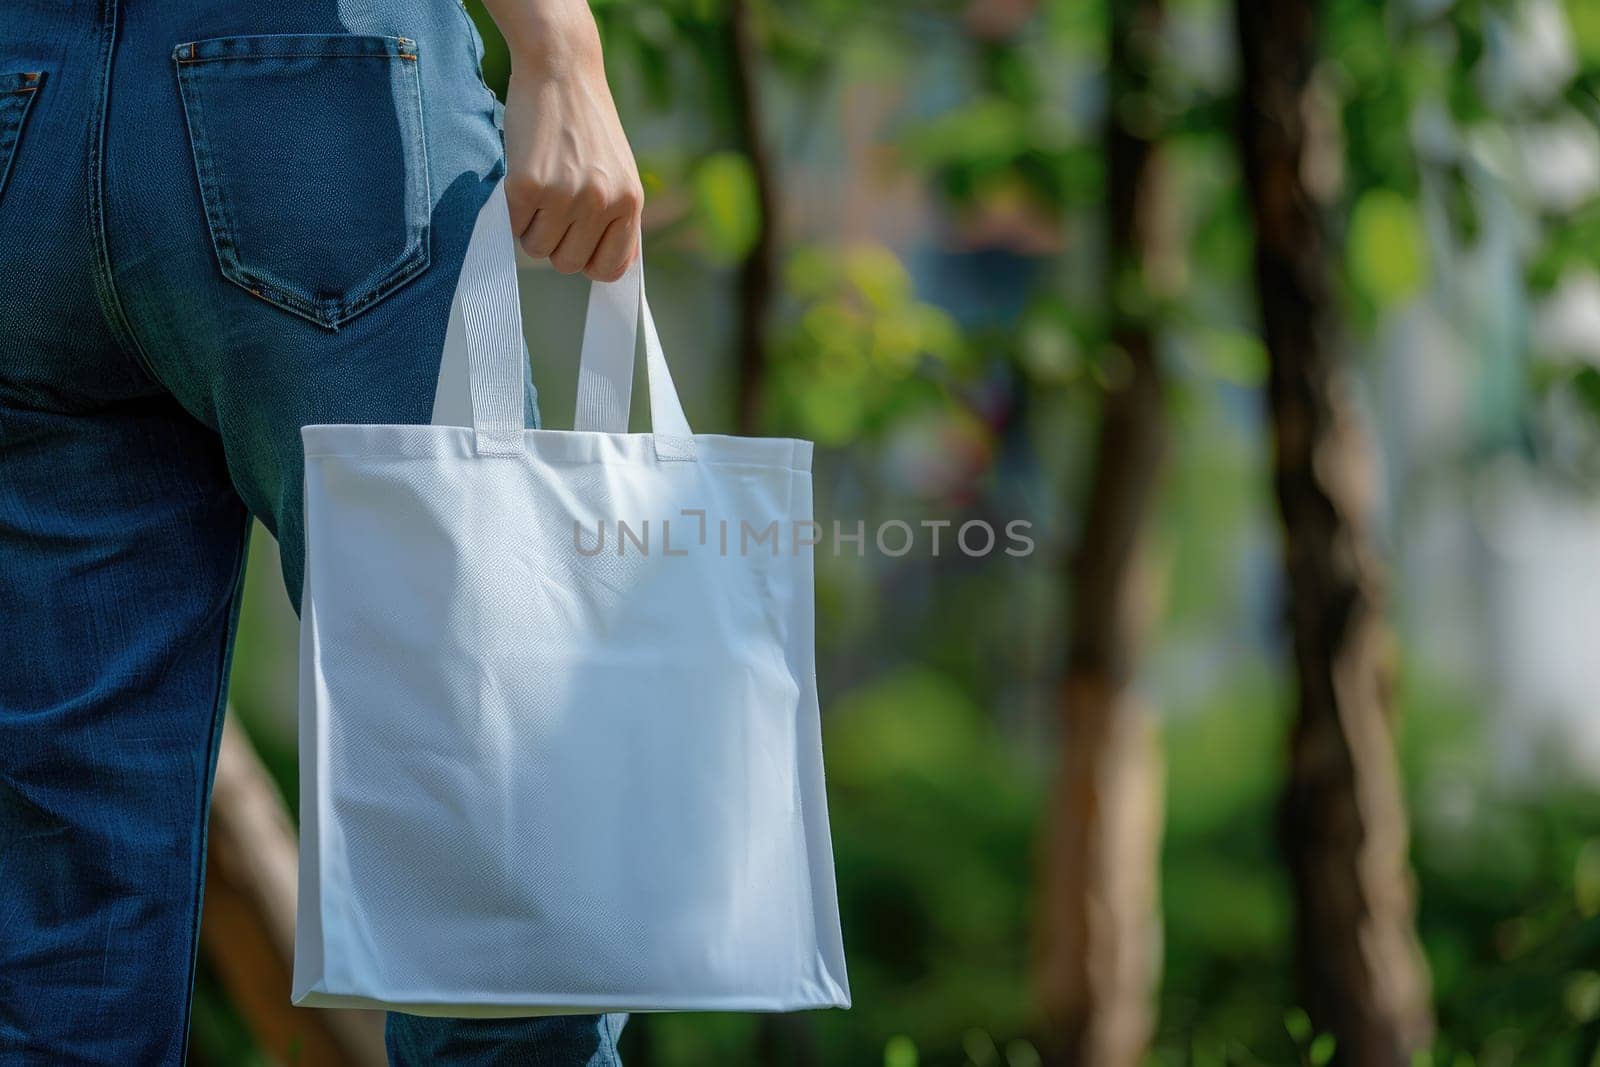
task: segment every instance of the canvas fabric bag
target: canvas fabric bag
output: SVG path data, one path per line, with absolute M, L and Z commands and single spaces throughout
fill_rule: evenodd
M 636 264 L 621 281 L 590 287 L 574 431 L 523 429 L 523 349 L 513 243 L 500 183 L 480 212 L 459 281 L 450 335 L 465 352 L 471 426 L 319 425 L 304 428 L 306 556 L 300 651 L 301 848 L 293 1000 L 302 1005 L 379 1007 L 420 1014 L 499 1016 L 659 1010 L 788 1010 L 849 1005 L 824 791 L 814 660 L 810 442 L 692 434 L 673 387 Z M 643 322 L 652 433 L 626 433 L 637 326 Z

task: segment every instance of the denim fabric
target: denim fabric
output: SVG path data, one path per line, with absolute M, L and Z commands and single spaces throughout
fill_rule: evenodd
M 507 1019 L 454 1020 L 389 1015 L 386 1042 L 390 1062 L 398 1067 L 426 1067 L 431 1064 L 470 1063 L 493 1067 L 565 1067 L 574 1063 L 602 1067 L 621 1064 L 616 1045 L 627 1015 L 617 1014 L 602 1016 L 600 1026 L 574 1026 L 570 1017 L 552 1017 L 541 1020 Z M 531 1033 L 533 1040 L 524 1039 Z
M 43 73 L 38 71 L 27 71 L 0 76 L 0 190 L 3 190 L 16 143 L 19 138 L 27 113 L 42 82 Z
M 208 227 L 224 276 L 255 295 L 325 326 L 338 326 L 413 277 L 428 266 L 431 207 L 420 88 L 420 56 L 415 41 L 384 36 L 302 34 L 234 37 L 179 44 L 173 53 Z M 318 166 L 324 173 L 357 176 L 364 187 L 360 199 L 284 200 L 304 185 L 299 173 L 305 159 L 284 154 L 277 140 L 263 137 L 254 120 L 264 105 L 294 117 L 300 137 L 318 145 Z M 363 240 L 338 257 L 305 254 L 325 242 L 328 232 L 361 233 Z M 365 138 L 349 138 L 352 127 L 369 132 Z M 335 111 L 325 107 L 328 99 L 341 102 Z
M 472 222 L 502 164 L 496 102 L 477 74 L 480 44 L 456 0 L 6 0 L 0 20 L 0 887 L 0 1063 L 174 1064 L 184 1059 L 209 799 L 251 515 L 279 538 L 289 596 L 298 604 L 302 568 L 301 425 L 428 422 L 449 305 Z M 618 1018 L 592 1016 L 483 1023 L 393 1016 L 389 1040 L 399 1062 L 612 1064 Z

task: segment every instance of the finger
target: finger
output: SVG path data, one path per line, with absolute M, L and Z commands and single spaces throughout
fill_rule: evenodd
M 619 279 L 631 264 L 637 253 L 637 215 L 631 215 L 611 221 L 583 272 L 593 280 L 610 282 Z
M 535 259 L 542 259 L 551 255 L 564 239 L 572 223 L 571 215 L 552 207 L 544 207 L 535 211 L 532 222 L 521 238 L 521 244 L 525 252 Z
M 538 198 L 538 190 L 530 183 L 508 176 L 505 180 L 505 188 L 508 212 L 514 237 L 519 238 L 527 232 L 539 205 Z
M 609 221 L 603 214 L 579 215 L 550 255 L 550 261 L 557 270 L 566 274 L 572 274 L 583 270 L 592 258 Z

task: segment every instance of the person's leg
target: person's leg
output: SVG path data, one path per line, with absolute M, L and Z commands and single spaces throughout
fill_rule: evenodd
M 9 5 L 0 23 L 0 74 L 21 74 L 12 90 L 30 93 L 26 108 L 0 108 L 0 150 L 9 150 L 9 174 L 0 192 L 0 1064 L 178 1064 L 183 1060 L 199 910 L 205 819 L 247 531 L 247 514 L 229 482 L 217 436 L 194 420 L 144 372 L 119 322 L 97 241 L 99 220 L 93 200 L 93 146 L 108 33 L 90 4 Z
M 134 331 L 144 342 L 155 374 L 196 418 L 217 430 L 237 492 L 279 540 L 288 592 L 298 606 L 303 556 L 301 426 L 315 423 L 423 423 L 430 419 L 448 313 L 472 224 L 502 165 L 495 101 L 477 74 L 478 44 L 465 14 L 454 0 L 363 5 L 360 14 L 302 0 L 266 5 L 196 0 L 188 4 L 130 5 L 113 89 L 107 179 L 111 257 Z M 574 1016 L 486 1023 L 392 1015 L 388 1029 L 398 1062 L 586 1064 L 613 1063 L 620 1017 Z
M 599 1016 L 596 1025 L 588 1025 L 589 1017 L 554 1017 L 539 1019 L 446 1019 L 390 1014 L 386 1031 L 386 1041 L 390 1062 L 398 1067 L 427 1067 L 434 1064 L 472 1064 L 481 1067 L 614 1067 L 621 1063 L 616 1045 L 627 1016 L 620 1014 Z
M 205 828 L 248 526 L 244 509 L 229 485 L 215 438 L 166 398 L 135 396 L 81 410 L 20 398 L 8 379 L 0 407 L 0 840 L 0 1063 L 177 1064 L 183 1059 L 199 911 Z

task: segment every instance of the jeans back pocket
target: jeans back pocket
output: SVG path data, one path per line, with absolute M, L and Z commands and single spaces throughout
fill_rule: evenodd
M 335 328 L 416 276 L 429 264 L 430 195 L 415 42 L 398 36 L 324 35 L 233 36 L 181 44 L 173 52 L 208 229 L 223 276 L 255 296 L 328 328 Z
M 4 191 L 18 143 L 30 108 L 44 79 L 43 72 L 0 73 L 0 192 Z

